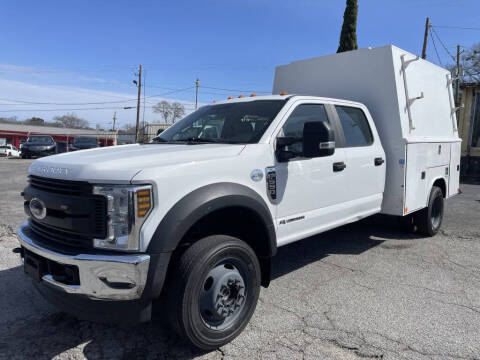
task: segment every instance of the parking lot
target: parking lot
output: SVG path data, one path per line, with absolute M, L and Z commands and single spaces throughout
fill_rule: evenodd
M 258 306 L 250 323 L 242 334 L 230 344 L 214 352 L 204 353 L 189 347 L 163 324 L 161 310 L 157 315 L 159 321 L 130 328 L 80 321 L 59 312 L 44 301 L 24 275 L 19 257 L 11 251 L 18 246 L 14 230 L 25 220 L 20 192 L 26 184 L 26 172 L 31 161 L 19 159 L 0 159 L 0 358 L 11 359 L 37 358 L 82 359 L 112 358 L 129 359 L 222 359 L 295 359 L 299 358 L 316 359 L 480 359 L 480 185 L 462 184 L 463 193 L 448 201 L 442 232 L 432 239 L 404 232 L 393 219 L 382 217 L 367 219 L 282 248 L 274 261 L 274 279 L 268 289 L 262 289 Z

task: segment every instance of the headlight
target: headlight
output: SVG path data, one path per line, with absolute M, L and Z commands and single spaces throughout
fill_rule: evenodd
M 104 195 L 107 199 L 108 220 L 107 225 L 107 237 L 104 239 L 94 239 L 94 247 L 99 248 L 118 250 L 135 251 L 139 251 L 139 241 L 140 229 L 143 223 L 150 212 L 153 204 L 152 195 L 152 189 L 151 185 L 134 186 L 116 185 L 102 185 L 93 187 L 93 194 Z

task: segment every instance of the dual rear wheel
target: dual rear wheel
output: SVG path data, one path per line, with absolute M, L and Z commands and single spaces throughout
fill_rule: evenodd
M 426 236 L 433 236 L 437 234 L 442 224 L 444 212 L 444 197 L 443 192 L 440 187 L 433 186 L 430 193 L 427 207 L 417 211 L 409 215 L 399 218 L 404 228 L 408 231 L 416 232 Z
M 443 193 L 440 187 L 433 186 L 430 193 L 428 205 L 425 209 L 420 210 L 413 214 L 413 221 L 417 228 L 418 232 L 424 235 L 429 236 L 434 236 L 439 230 L 441 226 L 443 220 L 444 208 L 444 200 Z

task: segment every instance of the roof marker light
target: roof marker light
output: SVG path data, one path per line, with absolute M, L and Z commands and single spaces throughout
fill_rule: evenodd
M 280 94 L 281 95 L 283 96 L 288 94 L 287 93 L 286 91 L 282 91 Z
M 218 101 L 214 100 L 213 99 L 213 103 L 216 103 Z
M 231 100 L 233 99 L 233 96 L 230 96 L 226 99 Z
M 239 98 L 243 98 L 245 96 L 241 94 L 237 97 Z
M 249 96 L 251 97 L 255 97 L 256 95 L 257 94 L 253 93 Z

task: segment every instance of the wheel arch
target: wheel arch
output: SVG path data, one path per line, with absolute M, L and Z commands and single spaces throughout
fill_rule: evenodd
M 429 189 L 430 189 L 431 192 L 431 189 L 435 186 L 439 187 L 442 190 L 443 196 L 445 199 L 447 195 L 447 183 L 445 178 L 443 177 L 438 177 L 434 179 L 433 179 L 432 183 Z M 428 204 L 429 199 L 427 197 L 427 206 Z
M 258 193 L 244 185 L 224 182 L 207 185 L 193 191 L 178 201 L 166 214 L 158 226 L 149 244 L 147 251 L 153 253 L 172 252 L 185 240 L 185 236 L 189 234 L 196 224 L 205 219 L 210 219 L 224 211 L 239 215 L 243 212 L 250 219 L 256 219 L 257 225 L 261 225 L 265 237 L 263 245 L 255 249 L 263 249 L 258 257 L 273 257 L 276 253 L 276 237 L 274 223 L 268 206 Z M 228 219 L 233 221 L 238 219 Z M 246 221 L 242 217 L 241 221 Z

